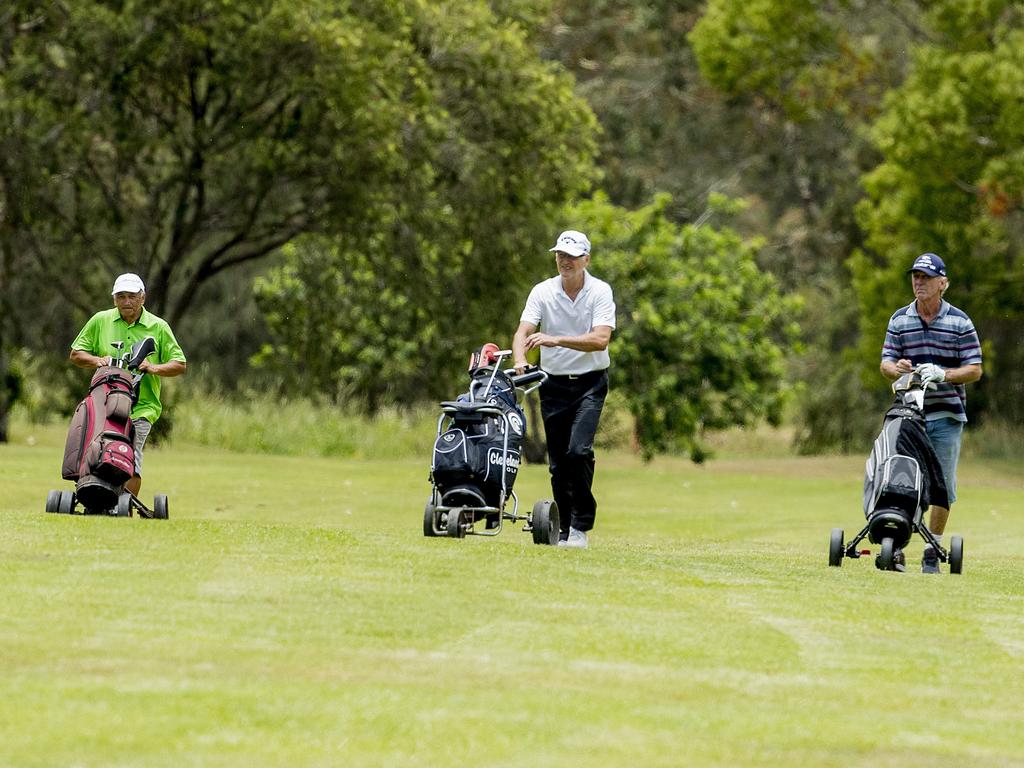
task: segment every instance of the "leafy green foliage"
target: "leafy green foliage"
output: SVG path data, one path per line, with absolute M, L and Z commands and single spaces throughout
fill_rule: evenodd
M 842 263 L 863 238 L 852 211 L 861 193 L 858 178 L 878 161 L 863 125 L 879 111 L 882 94 L 901 78 L 918 11 L 914 3 L 900 2 L 878 6 L 858 0 L 830 4 L 671 0 L 638 5 L 620 0 L 557 2 L 545 52 L 573 70 L 602 124 L 601 163 L 606 176 L 602 186 L 616 204 L 636 208 L 660 189 L 673 194 L 666 215 L 675 222 L 702 222 L 714 212 L 704 206 L 710 190 L 746 200 L 750 204 L 734 223 L 739 233 L 764 239 L 757 261 L 803 300 L 798 316 L 804 337 L 804 352 L 790 356 L 787 377 L 807 383 L 799 402 L 805 425 L 798 434 L 805 449 L 820 432 L 820 416 L 836 420 L 826 428 L 830 435 L 845 434 L 852 422 L 834 403 L 846 401 L 821 387 L 823 381 L 834 379 L 837 360 L 851 343 L 850 328 L 856 326 L 856 305 L 847 298 L 849 276 Z
M 343 233 L 363 246 L 386 239 L 414 264 L 408 232 L 417 230 L 429 239 L 472 210 L 479 220 L 512 209 L 539 211 L 588 183 L 593 117 L 572 95 L 569 81 L 531 52 L 517 23 L 497 18 L 481 0 L 436 3 L 371 1 L 354 6 L 335 0 L 299 4 L 277 0 L 232 4 L 209 0 L 116 4 L 82 0 L 37 11 L 35 2 L 17 1 L 10 24 L 28 31 L 12 36 L 5 57 L 0 115 L 3 134 L 21 150 L 3 162 L 12 247 L 27 254 L 26 265 L 57 274 L 56 286 L 85 313 L 93 309 L 111 275 L 130 267 L 146 277 L 151 306 L 173 321 L 185 313 L 202 282 L 225 270 L 271 253 L 303 232 Z M 472 227 L 460 237 L 464 250 L 480 232 Z M 575 115 L 573 122 L 554 119 L 559 109 Z M 509 249 L 519 233 L 506 236 Z
M 563 220 L 588 231 L 595 245 L 593 273 L 610 282 L 616 295 L 620 321 L 613 340 L 613 381 L 634 421 L 636 441 L 646 457 L 662 452 L 688 451 L 695 460 L 704 459 L 703 431 L 778 419 L 782 407 L 784 360 L 797 331 L 791 320 L 796 304 L 780 295 L 775 280 L 756 266 L 757 242 L 745 241 L 731 229 L 673 225 L 666 216 L 667 196 L 634 213 L 611 205 L 603 194 L 566 210 Z M 448 303 L 449 295 L 432 296 L 412 284 L 390 282 L 373 268 L 373 258 L 317 241 L 304 241 L 288 248 L 286 265 L 259 283 L 259 294 L 278 344 L 263 351 L 264 362 L 292 364 L 310 388 L 335 400 L 362 399 L 372 411 L 389 402 L 418 402 L 431 395 L 450 396 L 459 385 L 467 352 L 487 339 L 508 339 L 528 285 L 501 301 L 509 287 L 534 282 L 551 269 L 548 254 L 536 271 L 515 274 L 508 268 L 504 287 L 472 298 L 461 307 Z M 711 204 L 726 215 L 736 210 L 736 202 L 718 198 Z M 481 333 L 490 316 L 496 317 L 495 336 Z M 423 283 L 435 285 L 441 274 L 432 274 Z
M 265 345 L 256 360 L 259 367 L 277 373 L 290 391 L 300 386 L 304 392 L 324 395 L 328 401 L 365 401 L 371 412 L 392 400 L 416 399 L 429 392 L 438 395 L 436 380 L 429 374 L 436 359 L 441 321 L 434 321 L 431 310 L 437 303 L 425 287 L 433 282 L 421 272 L 411 281 L 402 281 L 393 269 L 378 271 L 374 261 L 357 251 L 343 252 L 338 245 L 319 239 L 307 239 L 284 248 L 284 264 L 256 282 L 257 299 L 273 341 Z M 464 332 L 466 342 L 477 330 L 469 323 Z M 463 315 L 453 308 L 448 326 Z
M 38 10 L 36 3 L 19 0 L 0 14 L 0 197 L 4 212 L 0 246 L 19 261 L 3 273 L 20 275 L 27 286 L 46 285 L 79 315 L 70 326 L 107 302 L 111 276 L 128 268 L 145 276 L 150 307 L 176 323 L 213 278 L 275 252 L 302 234 L 319 234 L 341 258 L 326 266 L 321 249 L 299 271 L 310 283 L 298 297 L 288 275 L 270 276 L 261 289 L 276 325 L 281 302 L 321 297 L 329 317 L 336 297 L 323 293 L 328 286 L 353 286 L 352 304 L 379 309 L 411 300 L 412 285 L 420 308 L 412 321 L 384 322 L 372 311 L 354 322 L 336 329 L 312 320 L 298 329 L 283 310 L 282 349 L 271 351 L 273 360 L 310 345 L 324 350 L 348 334 L 361 355 L 342 366 L 362 365 L 365 393 L 389 380 L 389 365 L 409 374 L 463 356 L 468 338 L 507 327 L 504 301 L 517 293 L 515 279 L 539 237 L 547 241 L 546 215 L 592 182 L 595 120 L 563 71 L 539 58 L 526 36 L 543 3 L 459 0 L 437 3 L 378 0 L 353 5 L 341 0 L 224 2 L 209 0 L 114 4 L 84 0 Z M 319 388 L 350 388 L 344 369 L 337 383 L 305 355 Z M 4 317 L 12 318 L 32 306 L 27 292 Z M 53 335 L 61 347 L 73 331 Z M 431 330 L 433 316 L 451 317 Z M 427 345 L 434 357 L 413 355 Z
M 849 274 L 843 263 L 864 238 L 851 211 L 862 193 L 857 179 L 878 160 L 864 126 L 878 111 L 882 94 L 900 80 L 918 12 L 911 3 L 886 3 L 884 8 L 855 0 L 837 3 L 735 2 L 731 0 L 713 0 L 689 37 L 704 77 L 731 99 L 746 105 L 754 117 L 758 142 L 743 153 L 750 162 L 762 156 L 761 183 L 753 187 L 769 205 L 764 219 L 752 225 L 769 238 L 760 261 L 804 300 L 799 322 L 804 330 L 804 351 L 790 358 L 787 376 L 799 383 L 796 442 L 801 451 L 861 447 L 877 427 L 877 403 L 861 389 L 859 368 L 847 350 L 856 340 L 850 331 L 857 326 L 857 305 L 849 299 Z
M 434 109 L 430 115 L 433 140 L 423 158 L 430 188 L 391 199 L 371 211 L 378 217 L 373 226 L 335 232 L 331 238 L 307 238 L 285 250 L 285 263 L 257 284 L 258 295 L 272 339 L 258 359 L 291 382 L 298 380 L 333 399 L 357 397 L 373 409 L 388 401 L 406 401 L 452 394 L 470 350 L 487 341 L 509 339 L 531 276 L 545 259 L 552 211 L 588 186 L 593 176 L 595 120 L 586 103 L 572 93 L 572 81 L 557 66 L 538 59 L 518 21 L 501 19 L 480 3 L 459 2 L 442 4 L 417 4 L 411 34 Z
M 913 32 L 919 11 L 913 3 L 890 3 L 878 8 L 865 0 L 847 0 L 829 4 L 803 0 L 782 3 L 776 0 L 712 0 L 688 37 L 705 78 L 715 87 L 734 97 L 754 96 L 776 106 L 788 119 L 801 123 L 823 120 L 851 126 L 858 120 L 877 113 L 881 96 L 898 80 L 906 60 L 900 52 Z
M 768 96 L 781 103 L 788 112 L 804 113 L 812 103 L 811 99 L 820 78 L 828 73 L 826 55 L 836 49 L 835 29 L 827 24 L 812 0 L 781 3 L 770 0 L 719 0 L 708 4 L 707 10 L 689 37 L 707 80 L 727 92 L 738 93 L 757 92 Z
M 4 78 L 7 95 L 0 108 L 27 155 L 20 168 L 8 167 L 11 184 L 26 190 L 14 213 L 14 236 L 45 270 L 57 273 L 56 286 L 86 313 L 112 275 L 130 267 L 146 276 L 151 305 L 175 320 L 183 314 L 202 280 L 234 265 L 267 254 L 298 233 L 331 221 L 344 222 L 403 173 L 415 178 L 415 134 L 403 147 L 396 139 L 425 94 L 418 88 L 408 43 L 395 45 L 404 20 L 371 3 L 361 15 L 343 13 L 344 6 L 325 2 L 296 6 L 270 0 L 235 5 L 202 0 L 117 5 L 80 0 L 36 12 L 34 3 L 16 3 L 22 17 L 34 16 L 31 31 L 16 38 Z
M 1008 0 L 794 3 L 777 0 L 657 0 L 639 5 L 625 0 L 373 0 L 124 2 L 10 0 L 0 6 L 0 350 L 17 359 L 20 346 L 62 354 L 85 314 L 107 304 L 110 275 L 131 268 L 147 277 L 151 304 L 203 345 L 232 344 L 231 377 L 263 335 L 251 301 L 231 305 L 284 242 L 293 244 L 260 283 L 258 300 L 268 322 L 263 369 L 290 387 L 303 386 L 332 400 L 357 396 L 369 405 L 452 392 L 468 348 L 509 336 L 526 290 L 551 265 L 545 252 L 561 204 L 592 188 L 598 150 L 602 185 L 616 205 L 635 210 L 666 189 L 665 220 L 704 225 L 719 209 L 704 203 L 720 191 L 751 203 L 734 218 L 738 234 L 763 237 L 756 261 L 801 298 L 805 351 L 786 355 L 789 377 L 802 379 L 800 444 L 805 450 L 854 445 L 877 426 L 877 350 L 888 313 L 910 299 L 902 269 L 915 253 L 936 249 L 953 269 L 949 298 L 974 316 L 986 345 L 986 378 L 971 389 L 972 416 L 989 411 L 1024 419 L 1024 393 L 1012 374 L 1024 364 L 1020 341 L 1024 183 L 1022 3 Z
M 850 233 L 828 252 L 831 262 L 798 278 L 811 313 L 804 325 L 817 331 L 808 344 L 810 355 L 799 364 L 807 383 L 799 439 L 804 449 L 855 445 L 871 428 L 858 411 L 872 411 L 885 386 L 877 371 L 881 341 L 889 314 L 912 299 L 904 272 L 914 256 L 924 251 L 939 251 L 951 266 L 952 287 L 947 297 L 973 315 L 985 343 L 987 373 L 1019 369 L 1022 268 L 1020 263 L 1022 186 L 1020 98 L 1024 65 L 1021 33 L 1022 3 L 1004 1 L 865 4 L 858 1 L 824 4 L 711 0 L 707 13 L 690 36 L 705 76 L 720 89 L 736 98 L 768 102 L 805 137 L 809 125 L 834 123 L 843 128 L 830 145 L 838 162 L 830 163 L 823 154 L 803 153 L 815 205 L 821 200 L 819 223 L 833 222 L 821 231 Z M 1016 421 L 1024 414 L 1020 386 L 1008 378 L 987 376 L 971 396 L 972 414 L 995 410 Z M 836 257 L 845 258 L 855 286 L 856 305 L 848 299 L 847 274 Z M 792 13 L 791 21 L 781 22 L 780 12 Z
M 945 297 L 972 315 L 986 349 L 986 375 L 972 408 L 987 405 L 1018 421 L 1024 414 L 1021 385 L 1010 375 L 1024 364 L 1019 326 L 1024 318 L 1024 154 L 1020 150 L 1024 137 L 1020 95 L 1024 82 L 1024 35 L 1020 28 L 1024 3 L 937 3 L 929 19 L 941 35 L 915 52 L 913 70 L 905 83 L 886 98 L 884 113 L 872 128 L 872 137 L 885 160 L 863 180 L 867 196 L 856 211 L 868 236 L 866 246 L 852 260 L 860 307 L 861 355 L 865 369 L 877 367 L 881 339 L 889 314 L 912 299 L 905 271 L 916 254 L 934 250 L 947 261 L 951 286 Z
M 763 419 L 777 424 L 783 401 L 784 359 L 798 330 L 791 321 L 796 307 L 793 300 L 782 296 L 773 277 L 758 268 L 755 257 L 759 243 L 745 240 L 728 227 L 674 225 L 664 214 L 670 200 L 662 196 L 651 205 L 634 212 L 623 211 L 601 196 L 575 206 L 566 219 L 588 232 L 595 246 L 591 272 L 611 283 L 616 296 L 618 319 L 612 350 L 613 387 L 621 388 L 635 420 L 637 441 L 646 458 L 663 451 L 688 451 L 695 462 L 706 456 L 702 433 L 738 425 L 750 426 Z M 718 200 L 710 203 L 728 212 L 734 201 Z
M 703 4 L 698 0 L 668 0 L 639 4 L 626 0 L 559 0 L 553 3 L 551 22 L 540 40 L 544 55 L 560 63 L 576 76 L 578 93 L 585 97 L 601 121 L 600 160 L 603 174 L 601 187 L 615 204 L 634 209 L 648 203 L 658 191 L 671 194 L 669 217 L 679 222 L 697 220 L 703 213 L 709 189 L 736 195 L 761 163 L 749 157 L 748 144 L 766 141 L 764 134 L 752 134 L 748 114 L 708 88 L 685 36 L 699 20 Z

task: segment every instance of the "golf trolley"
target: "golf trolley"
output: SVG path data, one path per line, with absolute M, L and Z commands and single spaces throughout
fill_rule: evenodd
M 501 363 L 512 354 L 510 350 L 501 350 L 494 344 L 487 344 L 470 357 L 470 390 L 455 400 L 442 402 L 433 452 L 430 476 L 432 491 L 424 509 L 423 536 L 461 538 L 470 535 L 495 536 L 501 532 L 504 521 L 526 523 L 522 531 L 531 533 L 535 544 L 558 545 L 559 519 L 557 504 L 552 500 L 537 501 L 529 515 L 520 515 L 517 496 L 513 490 L 521 459 L 521 446 L 526 434 L 526 419 L 518 400 L 535 390 L 546 380 L 547 374 L 535 366 L 516 376 L 511 369 L 500 370 Z
M 933 503 L 949 507 L 943 472 L 925 431 L 924 400 L 927 383 L 916 370 L 899 377 L 892 385 L 895 401 L 886 414 L 884 423 L 866 463 L 864 491 L 864 512 L 868 523 L 849 543 L 844 544 L 844 531 L 840 528 L 832 528 L 829 547 L 829 566 L 840 567 L 844 557 L 855 559 L 871 552 L 858 549 L 864 538 L 881 547 L 874 563 L 879 570 L 902 570 L 902 552 L 916 532 L 933 548 L 940 562 L 949 562 L 950 573 L 961 574 L 963 557 L 963 538 L 952 535 L 948 552 L 939 544 L 923 521 L 924 511 Z
M 135 468 L 134 429 L 130 413 L 138 397 L 138 387 L 144 374 L 137 369 L 155 349 L 155 340 L 147 336 L 125 353 L 123 342 L 112 342 L 116 354 L 111 356 L 111 364 L 98 368 L 91 381 L 88 395 L 77 406 L 69 428 L 62 468 L 62 478 L 76 482 L 75 490 L 50 490 L 44 507 L 47 513 L 74 514 L 81 508 L 81 514 L 130 517 L 134 514 L 147 519 L 168 519 L 168 500 L 166 495 L 155 495 L 152 510 L 123 485 L 133 477 Z

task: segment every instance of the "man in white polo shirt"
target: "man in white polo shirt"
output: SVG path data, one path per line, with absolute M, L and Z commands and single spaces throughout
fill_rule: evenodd
M 512 344 L 514 365 L 518 373 L 527 365 L 526 354 L 530 350 L 540 347 L 540 367 L 550 375 L 540 389 L 541 407 L 545 430 L 553 495 L 558 506 L 560 519 L 560 546 L 584 548 L 588 546 L 587 532 L 593 528 L 597 506 L 592 490 L 595 463 L 593 442 L 608 389 L 609 354 L 607 350 L 615 324 L 615 307 L 611 286 L 588 273 L 591 245 L 589 239 L 581 232 L 571 230 L 561 233 L 553 249 L 559 274 L 536 285 L 530 293 Z

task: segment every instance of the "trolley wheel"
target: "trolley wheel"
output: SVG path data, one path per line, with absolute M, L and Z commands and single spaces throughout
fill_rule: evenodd
M 113 515 L 117 517 L 131 517 L 132 513 L 131 500 L 131 495 L 127 492 L 122 492 L 118 497 L 116 504 L 113 511 Z
M 61 491 L 58 505 L 57 512 L 61 514 L 72 514 L 76 501 L 74 493 L 70 491 Z
M 168 497 L 164 494 L 156 494 L 154 497 L 153 514 L 154 519 L 166 520 L 169 516 L 169 512 Z
M 962 574 L 963 552 L 963 539 L 959 536 L 952 536 L 950 541 L 949 562 L 951 574 Z
M 59 510 L 59 506 L 61 498 L 61 491 L 57 490 L 50 490 L 48 493 L 45 505 L 45 512 L 50 513 L 57 513 Z
M 829 551 L 829 566 L 841 567 L 844 551 L 844 530 L 840 528 L 833 528 L 831 532 Z
M 464 538 L 466 534 L 464 523 L 464 519 L 465 511 L 459 508 L 449 510 L 447 518 L 447 532 L 449 537 L 456 538 Z
M 424 511 L 423 524 L 423 533 L 425 537 L 435 537 L 438 535 L 435 531 L 434 527 L 435 523 L 436 509 L 432 499 L 427 501 Z
M 885 537 L 882 540 L 879 554 L 876 561 L 876 567 L 882 570 L 894 570 L 894 540 L 890 537 Z
M 557 545 L 559 536 L 559 513 L 557 503 L 552 500 L 540 500 L 534 506 L 530 520 L 532 529 L 533 543 L 541 545 Z

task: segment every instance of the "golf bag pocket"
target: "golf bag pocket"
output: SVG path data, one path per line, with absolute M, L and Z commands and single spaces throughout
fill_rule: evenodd
M 78 480 L 81 474 L 81 467 L 83 454 L 90 430 L 90 415 L 91 400 L 87 399 L 79 403 L 73 415 L 67 436 L 62 466 L 62 478 L 66 480 Z
M 132 398 L 131 393 L 120 390 L 111 389 L 106 394 L 105 403 L 106 409 L 106 415 L 108 419 L 115 419 L 123 422 L 128 420 L 130 416 L 132 408 Z
M 128 481 L 134 474 L 135 459 L 132 443 L 123 435 L 112 432 L 104 432 L 95 439 L 89 446 L 86 462 L 88 473 L 96 476 L 114 485 L 120 485 Z
M 470 440 L 462 429 L 452 428 L 440 435 L 435 441 L 433 455 L 433 480 L 443 489 L 454 485 L 473 481 L 479 461 L 476 443 Z
M 888 458 L 882 466 L 882 475 L 878 490 L 878 496 L 873 507 L 876 511 L 883 508 L 903 510 L 913 518 L 920 505 L 922 481 L 920 466 L 913 457 L 896 455 Z

